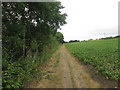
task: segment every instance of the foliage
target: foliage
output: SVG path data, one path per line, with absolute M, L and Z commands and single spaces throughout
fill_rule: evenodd
M 21 58 L 21 60 L 20 60 L 21 62 L 9 62 L 7 67 L 6 67 L 7 69 L 3 71 L 3 87 L 6 88 L 16 88 L 23 87 L 25 83 L 32 80 L 32 78 L 36 77 L 35 73 L 38 71 L 37 68 L 39 66 L 45 63 L 46 61 L 47 60 L 48 60 L 53 52 L 58 48 L 59 44 L 57 40 L 53 37 L 50 38 L 52 38 L 51 40 L 51 44 L 49 44 L 53 47 L 51 47 L 52 49 L 47 48 L 49 47 L 44 48 L 44 51 L 43 52 L 34 54 L 34 56 L 32 57 Z M 24 63 L 23 61 L 24 59 Z
M 57 40 L 61 43 L 65 42 L 64 41 L 64 38 L 62 33 L 61 32 L 57 32 L 56 35 L 55 35 Z
M 106 75 L 107 78 L 109 78 L 113 79 L 117 81 L 118 79 L 119 74 L 118 65 L 119 61 L 118 63 L 118 38 L 114 38 L 110 39 L 101 40 L 89 41 L 83 42 L 69 43 L 65 44 L 68 48 L 72 54 L 79 58 L 79 59 L 84 61 L 86 64 L 90 64 L 94 66 L 96 70 L 97 70 L 103 74 Z
M 60 2 L 2 2 L 2 42 L 3 50 L 2 54 L 3 62 L 3 87 L 6 88 L 18 88 L 23 86 L 25 82 L 31 80 L 29 79 L 33 77 L 33 73 L 35 73 L 36 67 L 46 61 L 44 60 L 51 55 L 53 53 L 54 49 L 52 48 L 57 47 L 58 47 L 59 43 L 58 42 L 58 38 L 55 36 L 57 32 L 57 29 L 60 29 L 60 25 L 61 26 L 67 23 L 66 22 L 65 20 L 67 15 L 65 14 L 61 14 L 60 9 L 64 8 L 61 4 Z
M 81 42 L 78 40 L 70 40 L 69 43 L 74 42 Z

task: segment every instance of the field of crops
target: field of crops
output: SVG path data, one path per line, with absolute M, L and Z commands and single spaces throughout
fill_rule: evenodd
M 118 68 L 118 38 L 113 38 L 111 39 L 97 40 L 89 41 L 79 42 L 69 43 L 65 44 L 69 51 L 75 56 L 79 58 L 79 60 L 83 60 L 86 64 L 90 64 L 93 65 L 94 68 L 98 71 L 106 76 L 106 78 L 110 78 L 116 80 L 118 80 L 118 73 L 119 75 Z

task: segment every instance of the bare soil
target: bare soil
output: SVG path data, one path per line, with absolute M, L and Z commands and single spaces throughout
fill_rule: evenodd
M 79 60 L 72 55 L 70 53 L 63 44 L 52 56 L 50 59 L 48 64 L 44 67 L 43 68 L 43 72 L 44 74 L 41 79 L 34 80 L 25 86 L 25 88 L 115 88 L 117 87 L 117 83 L 116 82 L 112 80 L 108 80 L 103 76 L 98 74 L 98 72 L 94 70 L 92 66 L 90 65 L 86 65 L 81 61 L 77 61 Z

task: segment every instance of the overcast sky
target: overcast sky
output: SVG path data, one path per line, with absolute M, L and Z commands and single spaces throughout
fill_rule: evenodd
M 120 0 L 59 0 L 61 1 L 63 6 L 66 7 L 62 10 L 62 13 L 66 12 L 68 16 L 66 20 L 67 22 L 67 24 L 63 26 L 62 25 L 62 30 L 60 30 L 63 34 L 64 35 L 64 39 L 65 41 L 74 40 L 85 40 L 98 38 L 110 36 L 114 36 L 118 35 L 118 1 L 120 1 Z

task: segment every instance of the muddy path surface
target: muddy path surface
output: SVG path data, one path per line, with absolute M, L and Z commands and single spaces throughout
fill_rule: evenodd
M 116 87 L 117 84 L 115 82 L 108 80 L 107 80 L 102 77 L 97 77 L 94 73 L 94 71 L 90 71 L 92 67 L 84 65 L 82 62 L 80 62 L 72 55 L 70 53 L 63 44 L 52 56 L 49 63 L 46 67 L 44 67 L 44 74 L 41 79 L 34 80 L 34 81 L 29 83 L 29 84 L 24 87 L 27 88 L 112 88 Z

